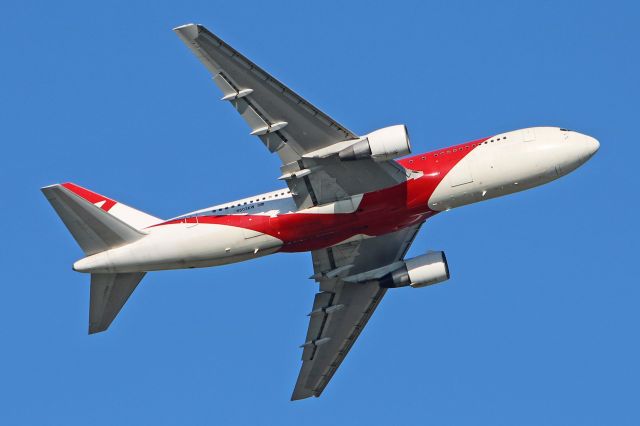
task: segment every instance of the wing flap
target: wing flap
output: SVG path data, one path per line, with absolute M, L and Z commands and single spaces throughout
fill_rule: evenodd
M 269 147 L 280 146 L 279 151 L 287 144 L 291 149 L 279 154 L 288 162 L 297 160 L 303 154 L 337 142 L 358 138 L 355 134 L 326 115 L 216 36 L 200 25 L 189 24 L 173 29 L 204 64 L 217 80 L 223 79 L 232 88 L 223 89 L 224 97 L 231 94 L 233 89 L 237 94 L 242 90 L 252 90 L 243 98 L 269 126 L 279 122 L 288 122 L 287 128 L 277 136 L 280 140 L 280 144 L 274 144 L 271 136 L 265 143 Z
M 343 244 L 326 249 L 314 251 L 312 255 L 315 275 L 320 284 L 321 292 L 317 293 L 314 300 L 302 356 L 303 363 L 292 396 L 292 400 L 301 399 L 321 394 L 345 358 L 385 294 L 387 289 L 380 287 L 377 281 L 370 281 L 362 283 L 352 283 L 342 280 L 347 275 L 353 275 L 387 265 L 391 264 L 403 258 L 421 226 L 421 223 L 387 235 Z
M 250 128 L 250 133 L 259 137 L 270 152 L 278 154 L 283 164 L 281 168 L 282 175 L 294 175 L 286 181 L 299 209 L 328 203 L 354 195 L 385 188 L 406 180 L 406 171 L 394 161 L 377 162 L 365 159 L 346 163 L 340 161 L 335 154 L 340 150 L 329 147 L 358 139 L 358 136 L 308 102 L 201 25 L 189 24 L 173 29 L 207 68 L 223 94 L 222 99 L 230 102 Z M 295 171 L 310 170 L 308 175 L 296 177 Z M 319 152 L 333 152 L 323 158 L 315 156 Z
M 303 352 L 302 359 L 312 359 L 315 352 L 316 342 L 322 334 L 322 330 L 324 326 L 326 316 L 325 309 L 331 306 L 331 304 L 334 294 L 327 292 L 316 293 L 313 305 L 313 310 L 308 315 L 310 318 L 310 322 L 305 341 L 302 346 L 303 348 Z
M 292 395 L 292 400 L 300 399 L 320 395 L 344 359 L 385 293 L 385 289 L 380 288 L 377 283 L 355 284 L 340 282 L 338 292 L 333 295 L 333 303 L 325 307 L 325 311 L 311 319 L 307 337 L 309 344 L 304 348 L 303 355 L 304 362 Z M 341 305 L 340 309 L 333 310 L 329 308 Z M 329 293 L 317 293 L 316 298 L 321 295 Z M 320 341 L 319 345 L 311 343 Z

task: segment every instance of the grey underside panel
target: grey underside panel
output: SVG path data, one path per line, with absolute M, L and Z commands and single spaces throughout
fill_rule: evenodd
M 90 301 L 89 328 L 89 334 L 101 332 L 106 330 L 117 315 L 144 276 L 144 272 L 139 273 L 99 274 L 91 274 Z
M 135 229 L 60 185 L 53 185 L 42 189 L 42 191 L 61 219 L 87 256 L 112 248 L 129 243 L 141 238 L 144 234 Z
M 392 186 L 406 180 L 406 170 L 393 161 L 379 162 L 368 159 L 346 162 L 341 161 L 335 156 L 321 159 L 304 159 L 304 166 L 316 170 L 309 175 L 309 181 L 317 199 L 317 203 L 321 205 L 343 199 L 353 195 L 371 192 Z M 295 193 L 300 193 L 306 189 L 301 179 L 290 181 L 289 186 Z
M 316 294 L 302 356 L 303 364 L 291 399 L 295 400 L 320 395 L 346 356 L 386 292 L 375 280 L 365 283 L 349 283 L 337 278 L 320 280 L 321 292 Z M 337 269 L 346 265 L 354 265 L 348 271 L 349 276 L 390 264 L 403 258 L 420 228 L 420 224 L 415 226 L 386 235 L 312 252 L 315 274 Z

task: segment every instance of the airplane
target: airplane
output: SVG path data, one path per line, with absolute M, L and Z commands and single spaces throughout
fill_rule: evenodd
M 173 30 L 208 69 L 224 100 L 232 105 L 270 153 L 276 153 L 282 164 L 280 172 L 286 188 L 201 209 L 165 221 L 72 183 L 54 184 L 41 189 L 86 256 L 72 264 L 75 271 L 90 274 L 89 334 L 105 331 L 148 271 L 207 267 L 240 262 L 276 253 L 311 252 L 314 273 L 311 277 L 319 286 L 311 307 L 307 334 L 302 345 L 302 365 L 291 397 L 292 401 L 321 395 L 389 288 L 408 287 L 419 288 L 443 282 L 451 277 L 444 251 L 432 251 L 410 258 L 404 258 L 424 221 L 443 211 L 536 187 L 564 176 L 588 161 L 599 148 L 599 141 L 587 135 L 557 127 L 535 127 L 510 131 L 412 156 L 408 130 L 403 124 L 382 128 L 360 137 L 309 103 L 201 25 L 187 24 Z

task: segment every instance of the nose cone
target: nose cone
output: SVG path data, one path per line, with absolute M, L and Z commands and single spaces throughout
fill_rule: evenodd
M 591 157 L 597 152 L 600 146 L 599 141 L 592 137 L 587 135 L 580 134 L 579 142 L 578 142 L 581 146 L 582 156 L 585 162 L 587 160 Z
M 590 136 L 576 132 L 570 131 L 563 131 L 562 139 L 557 143 L 556 160 L 556 170 L 559 175 L 564 175 L 576 169 L 586 162 L 598 151 L 600 144 L 596 139 Z

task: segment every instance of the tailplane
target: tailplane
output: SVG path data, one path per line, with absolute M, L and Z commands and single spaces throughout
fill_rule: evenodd
M 131 243 L 145 236 L 144 228 L 160 222 L 161 220 L 111 199 L 71 183 L 65 183 L 43 187 L 42 191 L 84 252 L 88 256 Z M 89 334 L 105 331 L 117 315 L 144 276 L 146 272 L 134 273 L 91 273 L 89 327 Z
M 89 334 L 105 331 L 110 325 L 144 276 L 144 272 L 138 273 L 121 273 L 105 274 L 97 273 L 91 274 L 90 301 L 89 326 Z

